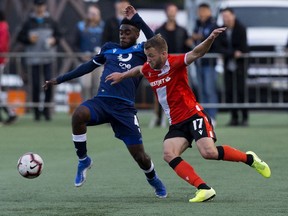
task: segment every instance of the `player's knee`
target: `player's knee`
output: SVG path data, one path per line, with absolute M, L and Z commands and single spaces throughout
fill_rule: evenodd
M 201 156 L 205 159 L 208 159 L 213 160 L 218 158 L 218 153 L 216 149 L 206 149 L 206 150 L 201 152 Z
M 79 106 L 74 112 L 72 116 L 72 124 L 73 126 L 88 122 L 90 117 L 90 114 L 88 108 L 81 106 Z
M 173 152 L 166 150 L 164 150 L 163 155 L 163 157 L 164 161 L 168 163 L 176 157 L 176 156 Z

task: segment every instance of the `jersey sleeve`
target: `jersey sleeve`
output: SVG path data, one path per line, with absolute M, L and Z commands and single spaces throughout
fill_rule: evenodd
M 186 53 L 184 54 L 171 55 L 172 57 L 173 65 L 176 67 L 184 67 L 182 66 L 186 67 L 188 64 L 186 62 Z
M 110 43 L 108 42 L 104 44 L 101 49 L 99 53 L 93 57 L 92 62 L 93 60 L 93 63 L 97 65 L 98 66 L 99 66 L 103 65 L 106 61 L 106 59 L 104 53 L 108 48 L 109 50 Z
M 147 40 L 148 39 L 149 39 L 154 36 L 154 33 L 153 32 L 149 27 L 139 15 L 137 12 L 132 18 L 131 21 L 133 22 L 140 27 L 140 28 L 143 32 Z
M 105 56 L 103 54 L 99 53 L 100 54 L 95 55 L 92 60 L 94 64 L 97 64 L 95 65 L 100 66 L 104 64 L 106 60 Z

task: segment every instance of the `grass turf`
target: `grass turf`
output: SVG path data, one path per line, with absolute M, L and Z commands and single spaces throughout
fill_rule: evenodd
M 30 116 L 23 117 L 14 125 L 0 128 L 0 161 L 0 216 L 44 215 L 78 216 L 147 215 L 159 216 L 176 215 L 235 216 L 240 215 L 266 216 L 288 215 L 287 194 L 288 189 L 287 180 L 288 175 L 287 160 L 288 145 L 287 141 L 288 123 L 288 116 L 287 112 L 274 113 L 268 112 L 251 113 L 250 127 L 224 127 L 228 119 L 228 114 L 219 114 L 216 132 L 218 139 L 217 144 L 225 143 L 244 151 L 253 150 L 271 166 L 272 174 L 271 179 L 266 179 L 244 164 L 219 161 L 208 161 L 201 158 L 195 146 L 183 154 L 183 158 L 190 162 L 196 170 L 217 192 L 217 196 L 212 202 L 196 204 L 188 203 L 188 199 L 192 197 L 195 190 L 185 182 L 176 176 L 169 166 L 162 160 L 162 140 L 167 130 L 161 128 L 149 129 L 147 126 L 152 113 L 141 111 L 139 115 L 146 149 L 154 161 L 158 174 L 166 184 L 169 194 L 167 199 L 160 200 L 155 197 L 151 188 L 147 183 L 142 172 L 133 161 L 125 147 L 119 140 L 115 139 L 110 127 L 106 125 L 88 128 L 88 147 L 89 155 L 94 159 L 94 165 L 88 174 L 87 182 L 80 188 L 75 188 L 73 183 L 77 160 L 71 139 L 70 118 L 66 114 L 55 115 L 53 122 L 33 122 Z M 34 151 L 41 155 L 45 163 L 43 172 L 39 178 L 31 180 L 25 179 L 19 175 L 16 169 L 17 160 L 24 152 Z

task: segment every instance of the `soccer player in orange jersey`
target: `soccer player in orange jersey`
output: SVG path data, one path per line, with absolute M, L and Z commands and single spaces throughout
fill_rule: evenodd
M 171 55 L 167 53 L 167 43 L 159 34 L 153 37 L 146 42 L 144 46 L 144 50 L 147 57 L 147 62 L 142 66 L 138 66 L 123 73 L 116 72 L 106 77 L 106 82 L 111 82 L 112 85 L 117 85 L 117 83 L 126 78 L 142 75 L 148 80 L 169 120 L 170 124 L 169 130 L 164 139 L 164 159 L 176 173 L 181 178 L 197 188 L 195 197 L 189 200 L 191 202 L 203 202 L 212 199 L 216 194 L 215 190 L 206 184 L 206 182 L 199 176 L 191 165 L 181 158 L 181 154 L 190 147 L 194 139 L 198 149 L 203 158 L 213 160 L 221 160 L 238 162 L 242 162 L 254 168 L 258 172 L 265 177 L 270 177 L 271 173 L 269 166 L 257 156 L 254 152 L 250 151 L 245 153 L 227 145 L 215 146 L 216 136 L 210 118 L 197 101 L 191 89 L 188 84 L 187 68 L 186 67 L 196 60 L 201 57 L 208 51 L 216 37 L 223 32 L 227 28 L 218 28 L 213 31 L 207 39 L 197 46 L 191 51 L 185 54 L 175 55 Z

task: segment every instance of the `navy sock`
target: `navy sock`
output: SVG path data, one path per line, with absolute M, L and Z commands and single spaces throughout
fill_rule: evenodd
M 79 159 L 82 159 L 86 157 L 87 155 L 87 151 L 86 142 L 75 142 L 74 140 L 74 145 L 76 149 L 76 153 Z
M 145 175 L 146 175 L 147 179 L 153 179 L 155 177 L 156 173 L 155 171 L 153 162 L 151 160 L 151 165 L 150 169 L 146 170 L 143 170 Z
M 153 179 L 154 178 L 156 173 L 155 172 L 154 168 L 151 172 L 147 173 L 145 173 L 145 174 L 148 180 L 149 179 Z
M 74 144 L 76 151 L 76 153 L 79 159 L 83 159 L 83 158 L 87 157 L 87 150 L 86 143 L 87 137 L 86 139 L 86 134 L 81 134 L 83 135 L 72 135 Z

